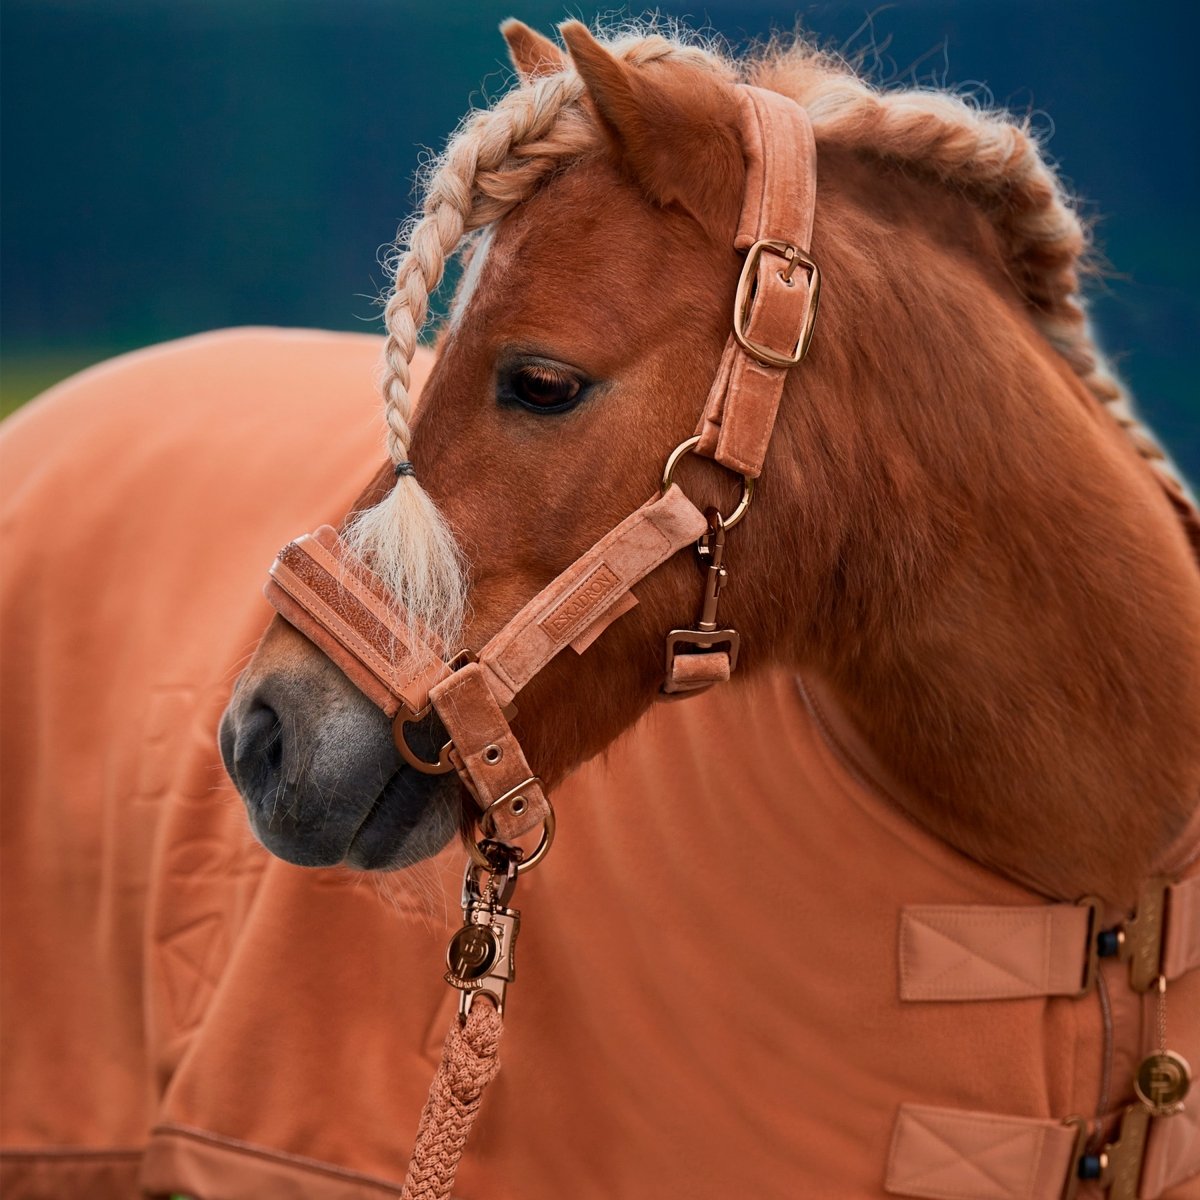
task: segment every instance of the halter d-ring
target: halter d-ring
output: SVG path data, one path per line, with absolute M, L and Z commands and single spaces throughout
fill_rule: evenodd
M 661 486 L 664 495 L 672 485 L 674 472 L 679 460 L 686 454 L 693 451 L 701 439 L 699 435 L 695 435 L 680 443 L 670 454 L 664 467 Z M 753 499 L 755 480 L 747 475 L 742 475 L 742 492 L 738 503 L 729 516 L 721 518 L 725 530 L 731 529 L 743 518 Z
M 527 857 L 522 857 L 516 864 L 516 874 L 525 873 L 539 863 L 549 850 L 554 838 L 556 824 L 554 811 L 547 797 L 546 801 L 547 811 L 542 823 L 541 836 L 537 845 Z M 472 861 L 483 868 L 492 867 L 492 862 L 485 854 L 470 832 L 468 822 L 463 822 L 463 839 Z M 494 840 L 494 809 L 510 798 L 510 792 L 492 804 L 479 816 L 478 825 L 485 841 Z

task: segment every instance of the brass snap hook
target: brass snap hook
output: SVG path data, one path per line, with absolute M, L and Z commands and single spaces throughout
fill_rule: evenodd
M 478 819 L 478 829 L 485 836 L 477 843 L 470 821 L 464 821 L 462 828 L 464 844 L 473 863 L 483 868 L 492 870 L 495 852 L 491 847 L 502 847 L 505 854 L 511 854 L 515 863 L 515 873 L 520 874 L 529 871 L 544 858 L 553 842 L 556 826 L 555 813 L 547 797 L 547 814 L 543 819 L 540 838 L 534 850 L 527 855 L 520 847 L 499 840 L 492 836 L 494 832 L 494 816 L 492 809 L 509 798 L 508 793 L 481 814 Z

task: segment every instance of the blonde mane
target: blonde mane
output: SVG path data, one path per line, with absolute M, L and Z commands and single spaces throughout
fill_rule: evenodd
M 980 108 L 942 90 L 880 90 L 859 77 L 847 64 L 804 43 L 776 44 L 744 60 L 732 60 L 713 49 L 626 27 L 606 40 L 610 51 L 635 63 L 676 58 L 788 96 L 807 108 L 819 145 L 848 148 L 904 167 L 972 197 L 994 224 L 1010 274 L 1040 331 L 1178 496 L 1186 492 L 1157 443 L 1130 411 L 1129 398 L 1094 341 L 1079 281 L 1089 243 L 1086 228 L 1028 124 L 1003 111 Z M 389 264 L 395 281 L 384 312 L 386 329 L 382 384 L 389 454 L 396 465 L 408 458 L 411 410 L 409 366 L 434 292 L 442 281 L 446 264 L 467 234 L 501 219 L 556 172 L 600 146 L 602 137 L 581 101 L 585 89 L 570 67 L 515 86 L 487 109 L 470 114 L 428 170 L 421 216 L 403 230 Z M 464 588 L 460 557 L 447 527 L 414 477 L 402 475 L 383 503 L 359 515 L 348 532 L 356 551 L 370 561 L 402 605 L 452 641 L 463 614 Z

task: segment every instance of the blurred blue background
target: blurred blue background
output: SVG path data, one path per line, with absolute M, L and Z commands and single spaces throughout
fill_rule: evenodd
M 121 350 L 214 327 L 247 323 L 376 329 L 382 276 L 376 257 L 412 204 L 412 174 L 424 149 L 440 146 L 466 107 L 504 89 L 508 70 L 497 23 L 513 13 L 545 31 L 569 14 L 589 20 L 609 8 L 542 0 L 423 3 L 398 0 L 5 0 L 3 15 L 3 399 L 6 410 L 65 373 Z M 870 7 L 862 3 L 668 2 L 659 11 L 718 31 L 738 43 L 801 24 L 821 43 L 865 56 L 876 80 L 985 86 L 997 102 L 1037 115 L 1054 155 L 1091 216 L 1112 273 L 1097 285 L 1095 311 L 1103 340 L 1131 384 L 1142 410 L 1192 478 L 1200 481 L 1200 282 L 1200 131 L 1193 59 L 1200 32 L 1200 6 L 1190 0 L 1132 5 L 1109 0 L 908 0 Z

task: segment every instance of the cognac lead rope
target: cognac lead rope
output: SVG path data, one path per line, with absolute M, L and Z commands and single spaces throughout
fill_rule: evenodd
M 522 852 L 516 847 L 490 839 L 471 847 L 477 852 L 465 871 L 462 900 L 464 923 L 448 943 L 446 981 L 460 991 L 460 1006 L 449 1032 L 421 1119 L 400 1200 L 449 1200 L 458 1167 L 486 1088 L 499 1070 L 498 1050 L 507 985 L 515 978 L 514 950 L 521 914 L 508 906 L 520 869 L 534 865 L 534 858 L 522 864 Z

